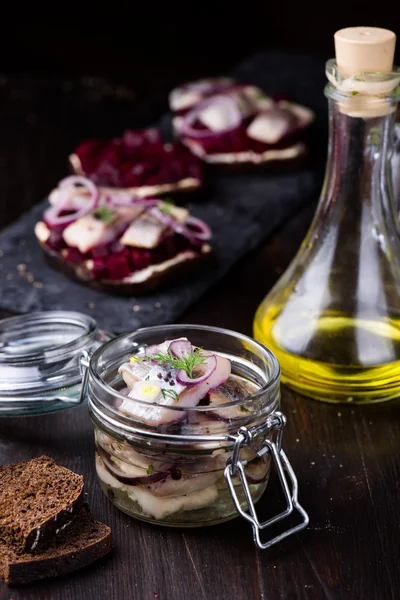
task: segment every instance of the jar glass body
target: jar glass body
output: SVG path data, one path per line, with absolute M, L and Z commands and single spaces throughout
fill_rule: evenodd
M 301 248 L 287 270 L 261 304 L 255 316 L 254 334 L 257 339 L 271 348 L 280 362 L 283 382 L 299 392 L 320 400 L 335 402 L 375 402 L 400 396 L 400 245 L 396 204 L 393 193 L 391 166 L 396 99 L 396 94 L 380 95 L 375 101 L 382 114 L 367 115 L 358 109 L 361 101 L 357 91 L 342 93 L 329 83 L 325 92 L 329 100 L 329 149 L 325 180 L 315 217 Z M 342 106 L 351 107 L 354 102 L 354 112 Z
M 96 452 L 96 468 L 101 488 L 117 508 L 136 518 L 166 526 L 192 527 L 216 524 L 238 516 L 224 477 L 224 470 L 233 453 L 235 437 L 242 426 L 254 431 L 251 443 L 240 450 L 240 458 L 243 462 L 253 502 L 260 498 L 268 483 L 271 459 L 269 454 L 258 457 L 257 452 L 271 433 L 268 426 L 279 405 L 279 366 L 274 356 L 265 348 L 249 338 L 225 330 L 188 325 L 178 326 L 152 327 L 119 337 L 104 346 L 92 357 L 89 375 L 89 409 L 95 428 Z M 120 400 L 121 378 L 118 374 L 118 366 L 145 345 L 157 344 L 184 336 L 194 344 L 231 359 L 233 375 L 251 381 L 259 390 L 239 403 L 231 403 L 212 416 L 206 406 L 185 409 L 176 408 L 176 418 L 167 425 L 149 426 L 129 418 L 118 410 Z M 247 507 L 238 475 L 234 480 L 241 505 Z
M 16 416 L 41 414 L 58 411 L 78 405 L 85 400 L 81 394 L 81 357 L 83 352 L 90 354 L 104 342 L 109 340 L 112 336 L 98 328 L 97 323 L 87 315 L 70 311 L 47 311 L 27 314 L 6 319 L 0 321 L 0 416 Z

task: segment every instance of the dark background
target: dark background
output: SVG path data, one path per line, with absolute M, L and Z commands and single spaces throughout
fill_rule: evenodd
M 336 30 L 346 26 L 363 25 L 386 27 L 396 31 L 400 31 L 400 13 L 395 3 L 389 8 L 387 3 L 351 2 L 308 2 L 236 0 L 194 1 L 181 3 L 152 0 L 116 0 L 96 3 L 83 0 L 56 4 L 8 2 L 2 9 L 0 44 L 0 71 L 10 73 L 88 74 L 112 76 L 143 88 L 153 88 L 164 81 L 221 72 L 252 53 L 267 49 L 317 53 L 327 59 L 334 55 L 333 35 Z
M 387 27 L 400 33 L 400 12 L 397 6 L 360 1 L 340 0 L 329 2 L 246 0 L 205 0 L 186 2 L 151 0 L 70 1 L 61 3 L 7 1 L 2 6 L 0 21 L 0 215 L 0 228 L 5 226 L 46 195 L 68 171 L 67 157 L 84 138 L 119 136 L 125 128 L 145 127 L 156 122 L 168 109 L 168 93 L 177 84 L 200 77 L 226 73 L 238 63 L 256 53 L 266 50 L 313 54 L 321 58 L 321 79 L 314 87 L 319 92 L 314 101 L 303 99 L 309 106 L 319 103 L 326 107 L 323 91 L 325 80 L 323 62 L 334 55 L 333 33 L 342 27 L 360 25 Z M 327 118 L 321 113 L 318 131 L 325 137 L 314 157 L 325 158 Z M 312 89 L 305 71 L 303 90 Z M 400 64 L 400 43 L 396 61 Z

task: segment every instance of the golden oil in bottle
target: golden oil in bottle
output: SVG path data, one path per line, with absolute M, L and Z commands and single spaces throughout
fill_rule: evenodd
M 300 393 L 321 400 L 331 402 L 363 403 L 376 402 L 400 396 L 400 318 L 368 319 L 355 319 L 339 312 L 327 312 L 320 315 L 314 323 L 298 314 L 295 322 L 287 323 L 288 328 L 282 329 L 283 324 L 278 317 L 280 309 L 272 305 L 264 311 L 262 306 L 257 312 L 254 324 L 254 337 L 275 352 L 282 368 L 282 381 Z

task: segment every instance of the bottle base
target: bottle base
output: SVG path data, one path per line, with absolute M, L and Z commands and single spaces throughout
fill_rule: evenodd
M 301 318 L 299 328 L 286 328 L 287 334 L 283 344 L 281 328 L 277 328 L 274 320 L 261 319 L 256 315 L 254 326 L 254 337 L 270 349 L 276 356 L 281 366 L 281 382 L 300 394 L 322 402 L 348 404 L 369 404 L 390 401 L 400 397 L 400 324 L 396 321 L 362 321 L 330 315 L 319 318 L 318 327 L 311 330 L 310 338 L 306 345 L 307 329 L 303 324 Z M 374 364 L 369 363 L 379 358 L 382 360 Z M 274 327 L 278 330 L 272 335 Z M 359 340 L 358 346 L 353 340 Z

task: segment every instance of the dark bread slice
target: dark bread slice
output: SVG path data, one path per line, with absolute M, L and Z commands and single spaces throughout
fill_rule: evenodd
M 16 553 L 31 552 L 40 552 L 51 544 L 55 536 L 66 524 L 71 523 L 83 504 L 84 481 L 83 477 L 55 463 L 53 459 L 46 456 L 42 456 L 31 460 L 0 467 L 0 538 L 5 543 L 11 545 Z
M 116 295 L 128 297 L 143 294 L 165 285 L 180 281 L 198 272 L 205 264 L 209 263 L 212 253 L 210 246 L 208 244 L 204 244 L 198 253 L 187 251 L 180 253 L 182 260 L 174 264 L 170 265 L 164 263 L 152 266 L 157 269 L 146 280 L 135 282 L 125 282 L 122 280 L 94 280 L 91 276 L 90 272 L 83 264 L 77 264 L 65 261 L 61 254 L 48 248 L 46 245 L 38 240 L 47 261 L 49 265 L 70 278 L 91 288 L 99 290 Z
M 49 549 L 39 554 L 18 554 L 8 545 L 0 541 L 0 576 L 10 585 L 21 585 L 31 583 L 37 580 L 64 575 L 86 566 L 107 554 L 113 546 L 111 531 L 107 525 L 94 520 L 87 506 L 85 504 L 73 522 Z
M 300 170 L 308 166 L 309 160 L 309 152 L 306 151 L 292 158 L 267 160 L 260 163 L 256 163 L 249 161 L 241 161 L 229 163 L 218 162 L 214 163 L 206 163 L 206 168 L 210 173 L 215 172 L 233 175 L 248 175 L 265 173 L 266 174 L 273 174 L 288 173 Z
M 266 150 L 265 155 L 255 153 L 251 151 L 244 151 L 237 153 L 213 154 L 207 154 L 200 144 L 187 138 L 183 138 L 182 143 L 187 146 L 190 151 L 204 161 L 208 169 L 230 173 L 239 173 L 249 174 L 263 172 L 272 173 L 287 172 L 301 168 L 306 164 L 309 156 L 309 151 L 305 141 L 296 142 L 289 146 L 276 149 L 278 153 L 272 158 Z M 296 154 L 289 156 L 282 154 L 288 150 L 295 150 Z M 229 160 L 222 160 L 222 156 L 229 157 Z

